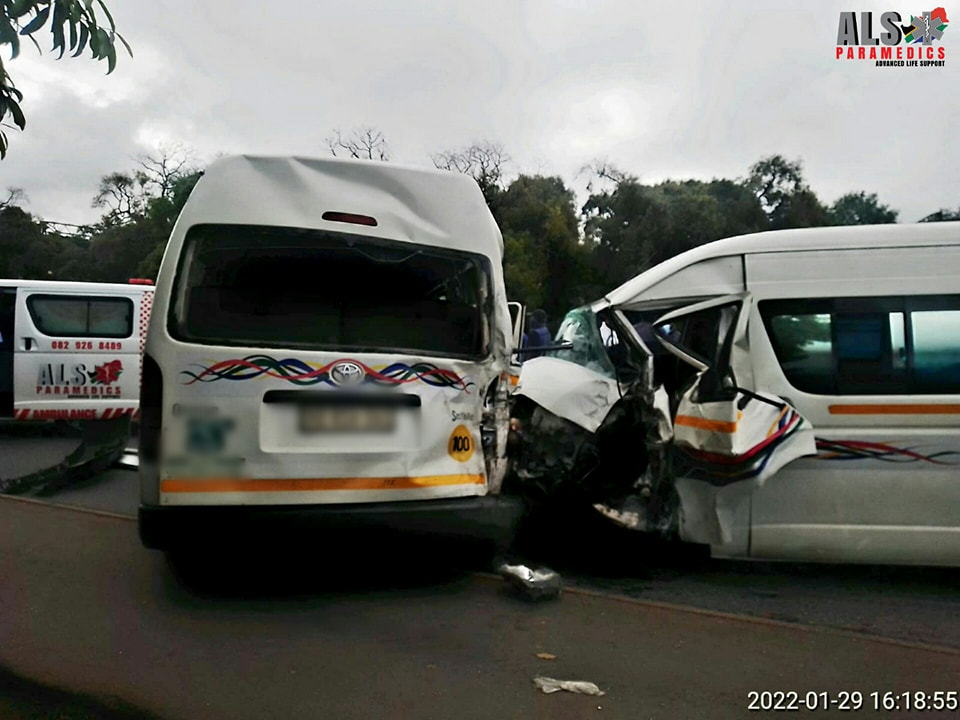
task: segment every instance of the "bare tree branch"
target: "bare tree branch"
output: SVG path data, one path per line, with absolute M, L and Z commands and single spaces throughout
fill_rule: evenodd
M 477 182 L 485 196 L 489 197 L 492 192 L 503 189 L 503 180 L 504 166 L 511 161 L 501 144 L 488 141 L 480 141 L 458 150 L 441 151 L 430 156 L 435 168 L 458 172 L 469 175 Z
M 176 181 L 192 171 L 196 163 L 192 153 L 180 143 L 160 145 L 155 155 L 139 155 L 136 161 L 140 168 L 136 173 L 143 177 L 145 187 L 149 187 L 158 197 L 169 198 L 172 194 Z
M 101 178 L 99 189 L 91 205 L 108 210 L 103 220 L 108 224 L 125 224 L 132 221 L 145 212 L 150 200 L 155 198 L 172 199 L 178 182 L 194 171 L 192 154 L 180 144 L 162 146 L 153 154 L 140 155 L 135 161 L 139 167 L 131 172 L 110 174 Z
M 27 196 L 23 189 L 19 187 L 10 186 L 6 188 L 7 195 L 6 199 L 0 202 L 0 209 L 25 204 L 28 200 Z
M 383 132 L 368 126 L 362 126 L 353 130 L 347 136 L 339 129 L 334 130 L 334 135 L 324 139 L 332 155 L 336 157 L 347 156 L 357 159 L 364 159 L 384 161 L 389 161 L 389 151 Z

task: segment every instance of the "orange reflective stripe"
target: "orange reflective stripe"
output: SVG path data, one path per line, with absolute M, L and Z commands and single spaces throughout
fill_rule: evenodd
M 712 420 L 698 417 L 682 415 L 677 415 L 675 419 L 675 425 L 686 426 L 713 432 L 732 433 L 736 433 L 739 419 L 742 417 L 742 412 L 738 412 L 738 421 L 732 421 Z
M 412 489 L 456 485 L 482 485 L 485 481 L 484 475 L 464 474 L 416 477 L 343 478 L 291 478 L 269 479 L 209 478 L 162 480 L 160 488 L 162 493 L 221 493 L 244 492 L 281 492 L 355 490 L 389 490 Z
M 960 405 L 956 404 L 852 404 L 848 405 L 829 405 L 829 413 L 833 415 L 903 415 L 960 414 Z

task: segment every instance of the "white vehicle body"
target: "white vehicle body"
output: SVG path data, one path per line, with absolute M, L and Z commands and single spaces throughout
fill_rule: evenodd
M 271 508 L 297 508 L 331 518 L 343 507 L 360 516 L 422 511 L 434 519 L 463 511 L 493 512 L 506 464 L 507 394 L 513 334 L 503 281 L 502 237 L 475 182 L 465 175 L 372 162 L 243 156 L 220 159 L 208 168 L 183 209 L 170 238 L 157 281 L 156 309 L 147 340 L 141 444 L 141 536 L 150 547 L 169 547 L 189 535 L 185 522 L 206 508 L 203 525 L 240 518 L 243 508 L 268 516 Z
M 105 420 L 133 415 L 139 406 L 141 360 L 154 288 L 148 285 L 21 280 L 0 280 L 0 415 L 20 421 L 51 420 Z
M 635 483 L 632 502 L 597 508 L 617 521 L 638 528 L 657 526 L 661 521 L 648 517 L 650 496 L 670 485 L 678 500 L 672 523 L 681 538 L 710 545 L 715 556 L 806 561 L 960 565 L 960 222 L 775 231 L 721 240 L 693 249 L 639 275 L 580 313 L 614 327 L 603 332 L 611 359 L 626 342 L 640 359 L 645 408 L 651 417 L 646 434 L 647 447 L 666 446 L 674 470 L 649 471 Z M 578 353 L 525 363 L 517 394 L 593 433 L 626 390 L 610 359 Z M 740 467 L 776 433 L 770 412 L 784 430 L 785 417 L 795 419 L 797 431 L 748 476 L 722 470 Z M 579 363 L 573 399 L 536 376 L 559 376 L 563 356 Z M 715 369 L 723 381 L 705 394 L 706 368 Z M 687 367 L 683 383 L 676 383 L 678 361 Z M 569 322 L 556 339 L 565 341 L 576 323 Z M 701 462 L 695 472 L 683 463 L 692 457 Z M 640 328 L 652 328 L 644 341 Z

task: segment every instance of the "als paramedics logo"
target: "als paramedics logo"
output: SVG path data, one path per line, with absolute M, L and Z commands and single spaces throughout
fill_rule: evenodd
M 835 59 L 849 61 L 872 61 L 877 67 L 943 67 L 946 62 L 946 49 L 940 44 L 949 22 L 946 11 L 942 6 L 910 17 L 909 22 L 904 22 L 899 12 L 891 11 L 880 13 L 878 23 L 873 23 L 877 14 L 866 11 L 858 13 L 850 11 L 840 13 Z M 875 27 L 880 29 L 879 35 L 874 35 Z
M 39 366 L 36 387 L 36 394 L 78 397 L 108 396 L 115 397 L 121 396 L 122 388 L 117 384 L 123 371 L 122 361 L 116 359 L 95 366 L 91 370 L 84 362 L 71 365 L 63 363 L 44 363 Z

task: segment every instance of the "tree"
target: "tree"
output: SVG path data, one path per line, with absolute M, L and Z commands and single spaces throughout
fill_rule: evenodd
M 826 225 L 829 219 L 827 211 L 806 184 L 803 177 L 801 161 L 789 161 L 780 155 L 774 155 L 760 160 L 752 166 L 746 184 L 757 196 L 768 218 L 770 229 L 808 227 Z
M 503 191 L 504 167 L 510 160 L 502 145 L 488 141 L 480 141 L 458 150 L 446 150 L 432 155 L 431 160 L 436 168 L 463 173 L 471 176 L 478 184 L 488 205 L 495 214 L 498 202 Z
M 174 182 L 167 196 L 155 199 L 148 207 L 147 219 L 154 229 L 152 250 L 140 261 L 136 268 L 136 276 L 155 279 L 158 273 L 163 254 L 170 234 L 177 219 L 192 191 L 202 175 L 202 171 L 194 169 L 190 172 L 179 176 Z
M 604 189 L 591 194 L 583 208 L 586 240 L 593 250 L 593 265 L 608 286 L 617 285 L 650 267 L 686 250 L 720 238 L 765 230 L 769 223 L 758 198 L 743 184 L 728 180 L 696 181 L 668 181 L 655 185 L 643 185 L 634 177 L 604 165 Z
M 840 197 L 829 209 L 828 214 L 831 225 L 856 225 L 897 223 L 898 212 L 885 205 L 881 205 L 876 194 L 868 194 L 862 191 L 858 193 L 848 193 Z
M 389 151 L 386 141 L 382 132 L 369 126 L 361 126 L 344 135 L 340 129 L 335 130 L 333 135 L 325 139 L 331 154 L 336 157 L 343 155 L 357 159 L 364 159 L 384 161 L 389 161 Z
M 11 187 L 6 188 L 7 196 L 4 200 L 0 201 L 0 210 L 9 207 L 21 205 L 27 201 L 26 195 L 23 189 L 19 187 Z
M 132 222 L 142 214 L 149 198 L 145 178 L 136 172 L 114 172 L 102 177 L 97 191 L 91 206 L 107 210 L 101 219 L 101 224 L 106 226 L 123 225 Z
M 137 158 L 138 168 L 132 171 L 112 173 L 101 178 L 98 191 L 92 202 L 92 206 L 108 210 L 101 220 L 101 225 L 121 225 L 133 222 L 143 215 L 152 201 L 158 199 L 171 199 L 181 179 L 197 172 L 191 160 L 191 153 L 180 145 L 161 147 L 156 155 L 142 155 Z
M 542 307 L 553 320 L 561 317 L 571 308 L 592 298 L 595 290 L 591 285 L 589 253 L 580 240 L 574 195 L 559 177 L 529 176 L 521 175 L 504 190 L 499 199 L 498 222 L 504 235 L 505 254 L 504 271 L 509 296 L 532 307 Z
M 179 146 L 168 146 L 160 149 L 156 154 L 140 156 L 136 161 L 137 168 L 124 172 L 115 172 L 103 177 L 93 205 L 105 209 L 104 215 L 94 228 L 83 254 L 65 271 L 74 279 L 107 282 L 124 282 L 132 276 L 155 277 L 168 239 L 178 215 L 202 173 L 193 163 L 190 152 Z
M 63 279 L 61 269 L 63 264 L 74 250 L 69 241 L 58 233 L 48 231 L 45 224 L 16 205 L 10 204 L 0 208 L 0 277 L 32 279 Z
M 60 59 L 68 49 L 75 58 L 89 48 L 94 59 L 108 61 L 108 74 L 114 71 L 116 63 L 115 41 L 119 40 L 132 57 L 132 51 L 122 36 L 117 33 L 113 18 L 103 0 L 4 0 L 0 5 L 0 47 L 10 45 L 11 59 L 18 57 L 21 36 L 28 37 L 40 53 L 40 46 L 34 36 L 47 25 L 53 37 L 53 51 L 58 51 Z M 26 120 L 20 104 L 24 96 L 15 86 L 0 57 L 0 127 L 12 127 L 3 120 L 9 114 L 13 122 L 21 131 L 25 129 Z M 0 160 L 6 156 L 9 141 L 4 131 L 0 129 Z M 97 13 L 98 6 L 106 20 L 106 25 L 102 24 Z
M 957 211 L 953 211 L 946 209 L 941 209 L 921 219 L 920 222 L 939 222 L 960 220 L 960 207 Z

